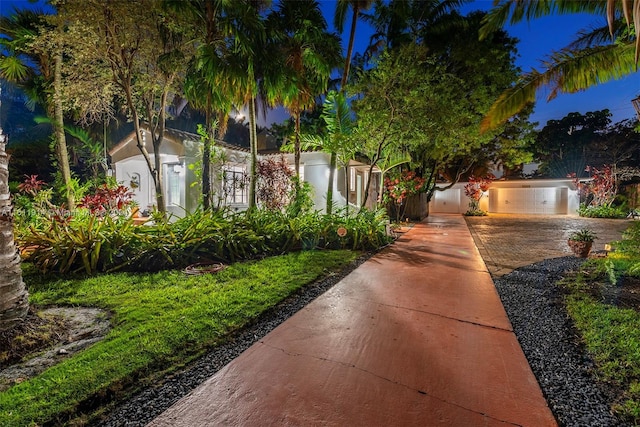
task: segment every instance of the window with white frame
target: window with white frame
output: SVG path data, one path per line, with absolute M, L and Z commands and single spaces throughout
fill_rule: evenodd
M 183 203 L 181 199 L 182 193 L 181 189 L 182 187 L 182 181 L 181 176 L 182 168 L 181 164 L 178 163 L 174 164 L 167 164 L 165 169 L 166 183 L 166 188 L 165 192 L 167 196 L 167 201 L 166 199 L 167 206 L 179 206 Z
M 356 172 L 355 168 L 351 167 L 353 168 L 349 168 L 350 179 L 349 181 L 350 191 L 355 191 L 356 181 Z
M 236 204 L 248 204 L 249 178 L 244 168 L 237 166 L 227 166 L 223 171 L 223 192 L 226 203 L 231 205 Z

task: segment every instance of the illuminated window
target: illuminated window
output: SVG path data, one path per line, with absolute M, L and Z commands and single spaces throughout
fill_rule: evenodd
M 167 206 L 180 206 L 182 202 L 181 199 L 181 193 L 182 181 L 180 175 L 181 170 L 179 164 L 168 164 L 165 170 L 166 182 L 166 188 L 165 192 L 167 196 Z

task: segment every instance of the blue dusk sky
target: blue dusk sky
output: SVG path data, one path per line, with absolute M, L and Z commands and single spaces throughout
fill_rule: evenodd
M 613 122 L 636 117 L 631 100 L 640 94 L 640 82 L 639 75 L 635 74 L 620 80 L 607 83 L 576 94 L 562 95 L 549 102 L 545 101 L 548 94 L 541 90 L 531 120 L 539 123 L 540 127 L 544 126 L 548 120 L 561 118 L 571 112 L 584 113 L 608 108 L 613 115 Z M 517 64 L 524 72 L 534 68 L 542 70 L 541 62 L 551 51 L 561 49 L 572 41 L 579 30 L 607 24 L 604 16 L 585 15 L 547 16 L 530 22 L 524 22 L 505 28 L 510 35 L 519 39 Z M 358 40 L 354 50 L 361 52 L 365 49 L 372 31 L 364 22 L 360 21 L 357 28 Z M 0 0 L 0 15 L 10 14 L 14 7 L 23 8 L 35 6 L 27 0 Z M 475 10 L 489 10 L 492 6 L 493 0 L 477 0 L 463 8 L 463 13 Z M 321 7 L 331 28 L 332 26 L 335 0 L 320 0 Z M 267 118 L 267 122 L 280 121 L 284 118 L 282 111 L 273 111 Z M 346 49 L 350 19 L 348 16 L 347 23 L 343 37 L 343 43 Z M 44 4 L 41 0 L 38 4 Z

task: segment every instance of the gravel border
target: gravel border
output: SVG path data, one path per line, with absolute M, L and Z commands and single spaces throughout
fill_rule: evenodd
M 593 373 L 594 365 L 592 360 L 587 356 L 562 302 L 562 297 L 556 283 L 565 272 L 577 269 L 585 260 L 574 257 L 563 257 L 550 259 L 517 269 L 510 273 L 493 280 L 520 344 L 539 383 L 550 408 L 561 426 L 574 426 L 578 427 L 627 426 L 611 414 L 609 401 L 604 390 L 599 388 Z
M 251 324 L 232 336 L 230 340 L 199 359 L 187 368 L 168 377 L 160 384 L 145 389 L 130 398 L 110 411 L 107 418 L 101 421 L 98 425 L 102 427 L 127 427 L 144 426 L 158 416 L 181 398 L 186 395 L 283 322 L 332 287 L 372 256 L 374 253 L 370 252 L 359 257 L 338 273 L 331 275 L 300 290 L 292 295 L 272 309 L 263 314 Z
M 560 292 L 555 283 L 568 271 L 577 269 L 585 260 L 573 257 L 561 257 L 547 260 L 520 268 L 494 280 L 498 292 L 521 346 L 540 385 L 550 408 L 561 426 L 572 427 L 624 427 L 628 426 L 609 413 L 610 403 L 604 391 L 598 388 L 593 372 L 594 366 L 592 360 L 586 355 L 572 324 L 562 304 Z M 272 330 L 338 282 L 370 257 L 371 252 L 359 258 L 339 273 L 306 287 L 260 317 L 248 327 L 235 335 L 229 342 L 218 347 L 184 370 L 172 375 L 160 384 L 147 388 L 111 410 L 107 418 L 100 423 L 101 427 L 125 427 L 144 426 L 227 364 Z

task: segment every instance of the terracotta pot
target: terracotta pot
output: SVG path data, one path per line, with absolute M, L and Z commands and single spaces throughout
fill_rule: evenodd
M 576 256 L 582 258 L 587 258 L 592 248 L 593 242 L 589 241 L 582 241 L 568 240 L 568 244 L 571 249 Z

